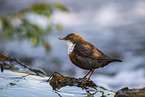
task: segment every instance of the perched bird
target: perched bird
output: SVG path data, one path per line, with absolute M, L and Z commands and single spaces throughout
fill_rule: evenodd
M 90 77 L 94 71 L 94 69 L 101 68 L 107 65 L 112 62 L 122 62 L 122 61 L 118 59 L 114 59 L 106 55 L 95 46 L 92 44 L 86 41 L 79 35 L 74 33 L 72 33 L 68 34 L 66 37 L 62 38 L 58 38 L 61 40 L 65 40 L 67 44 L 68 48 L 68 55 L 73 64 L 74 64 L 79 67 L 86 70 L 90 70 L 89 71 L 84 77 L 85 79 L 88 75 L 90 76 L 86 79 L 88 79 L 89 81 Z

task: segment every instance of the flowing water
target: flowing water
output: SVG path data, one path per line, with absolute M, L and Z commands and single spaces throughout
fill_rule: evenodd
M 8 71 L 4 71 L 6 72 L 0 73 L 0 82 L 1 80 L 0 87 L 0 97 L 42 97 L 40 96 L 45 97 L 71 97 L 75 96 L 80 97 L 92 96 L 96 96 L 107 95 L 107 97 L 112 97 L 116 94 L 112 91 L 106 90 L 104 90 L 98 87 L 97 90 L 90 89 L 86 90 L 84 90 L 78 87 L 74 86 L 68 86 L 64 87 L 61 89 L 57 90 L 53 90 L 53 87 L 51 87 L 51 83 L 50 85 L 48 81 L 47 83 L 48 77 L 44 77 L 31 75 L 24 73 Z M 89 93 L 86 91 L 90 91 Z

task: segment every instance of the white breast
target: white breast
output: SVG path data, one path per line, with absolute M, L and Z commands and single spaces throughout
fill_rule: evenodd
M 66 41 L 68 48 L 68 55 L 73 51 L 75 44 L 71 43 L 73 42 L 67 41 Z

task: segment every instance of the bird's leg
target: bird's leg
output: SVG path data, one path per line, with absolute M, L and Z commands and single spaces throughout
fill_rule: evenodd
M 94 71 L 94 69 L 92 69 L 90 74 L 88 78 L 86 79 L 89 80 L 91 76 Z
M 87 76 L 92 70 L 89 70 L 85 76 L 82 78 L 86 78 Z

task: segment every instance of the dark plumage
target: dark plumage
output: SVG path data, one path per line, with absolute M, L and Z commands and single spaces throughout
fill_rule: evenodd
M 95 69 L 106 66 L 107 65 L 112 62 L 122 62 L 121 60 L 117 59 L 113 59 L 110 57 L 106 55 L 95 46 L 92 44 L 86 41 L 79 35 L 74 33 L 71 33 L 69 34 L 65 37 L 64 38 L 60 38 L 58 39 L 64 40 L 66 41 L 68 45 L 72 45 L 70 46 L 70 50 L 71 52 L 69 54 L 70 59 L 72 62 L 74 64 L 79 67 L 83 69 L 90 70 L 85 76 L 86 77 L 90 72 L 89 78 L 88 76 L 88 80 L 94 71 L 94 69 Z

